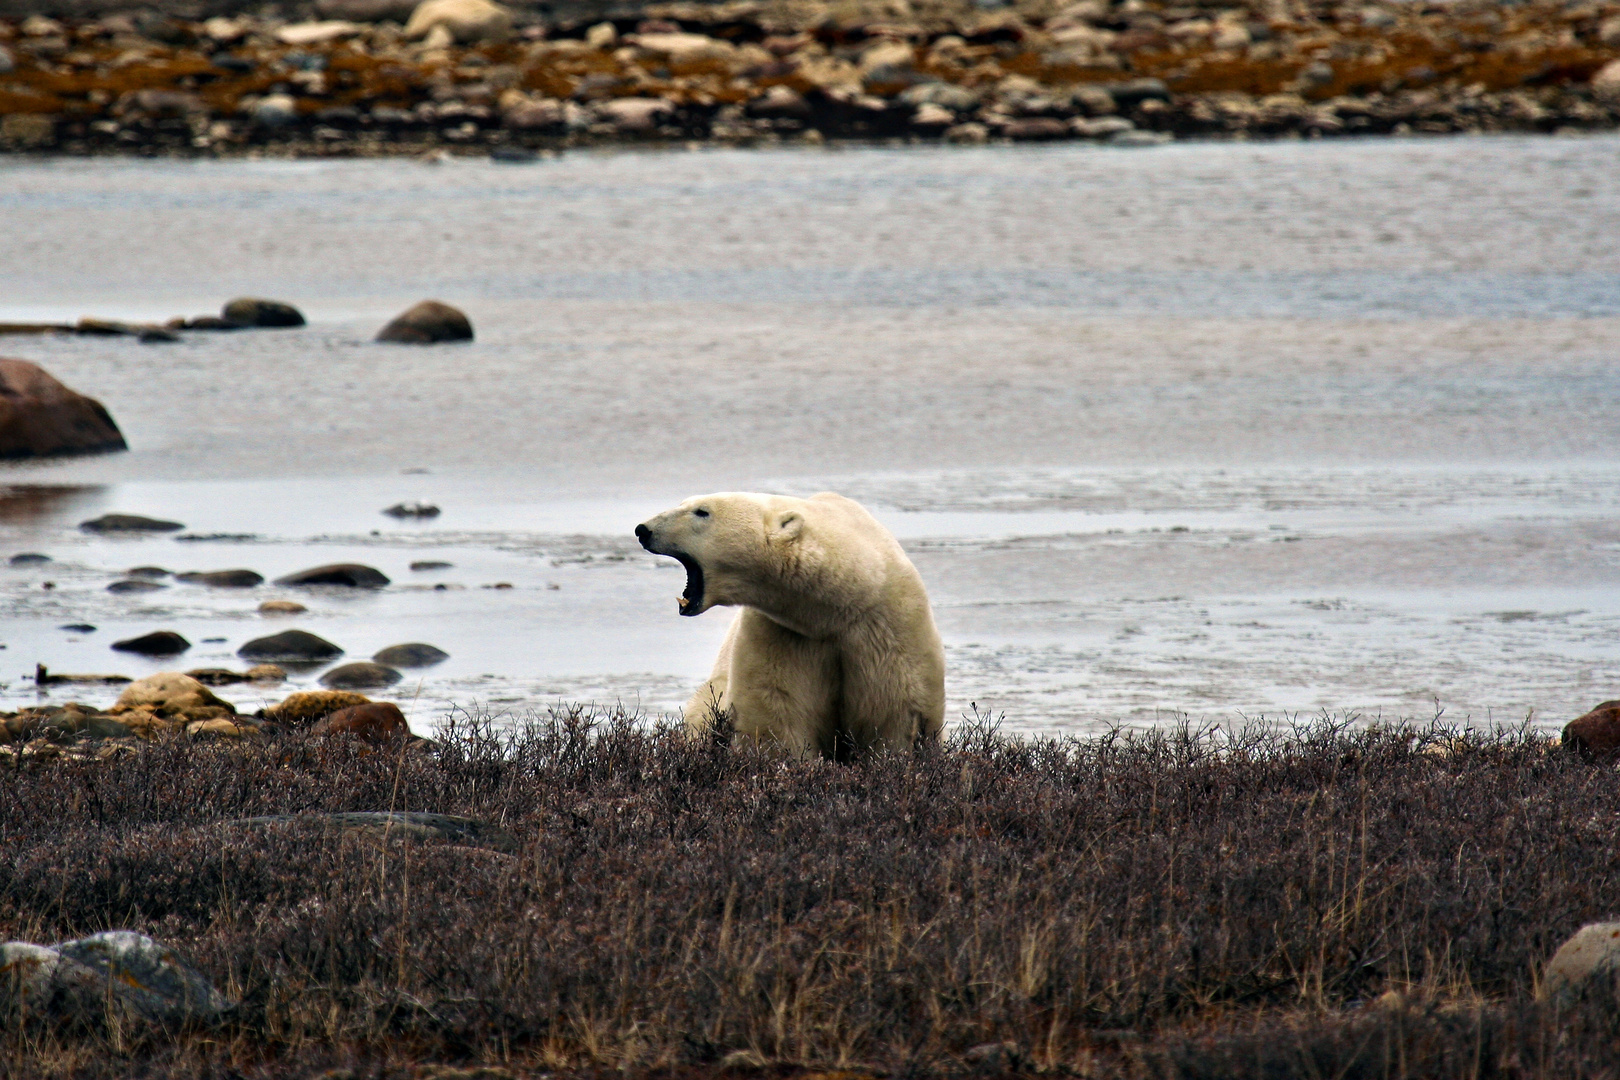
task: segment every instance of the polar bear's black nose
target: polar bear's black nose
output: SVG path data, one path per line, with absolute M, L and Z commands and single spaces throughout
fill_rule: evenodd
M 645 524 L 636 526 L 635 535 L 643 547 L 650 550 L 652 538 L 652 534 Z

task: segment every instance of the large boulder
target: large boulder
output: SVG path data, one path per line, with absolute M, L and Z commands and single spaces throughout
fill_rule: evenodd
M 237 655 L 247 660 L 279 662 L 318 662 L 332 659 L 343 654 L 343 650 L 338 646 L 309 632 L 293 629 L 249 641 L 238 649 Z
M 390 584 L 390 579 L 374 568 L 360 564 L 328 564 L 292 574 L 276 579 L 275 584 L 285 586 L 316 586 L 329 585 L 362 588 L 381 588 Z
M 1620 973 L 1620 922 L 1588 924 L 1579 930 L 1561 946 L 1547 964 L 1540 989 L 1542 994 L 1556 1002 L 1567 1003 L 1589 989 L 1607 991 L 1612 997 L 1617 992 L 1616 978 Z
M 361 661 L 342 665 L 323 674 L 320 679 L 321 684 L 331 689 L 355 690 L 389 686 L 400 681 L 403 677 L 402 673 L 390 667 L 377 663 Z
M 1620 750 L 1620 699 L 1604 702 L 1572 721 L 1563 729 L 1561 741 L 1564 748 L 1589 761 L 1605 761 L 1614 758 Z
M 439 663 L 449 658 L 448 653 L 429 644 L 417 642 L 389 646 L 377 652 L 372 658 L 376 663 L 396 667 L 425 667 Z
M 437 301 L 427 300 L 415 305 L 387 324 L 377 335 L 376 341 L 390 343 L 425 344 L 452 341 L 471 341 L 475 335 L 465 314 L 455 308 Z
M 291 694 L 276 706 L 266 709 L 263 714 L 264 719 L 294 727 L 307 727 L 325 718 L 336 711 L 353 706 L 370 704 L 370 699 L 361 694 L 343 691 L 302 691 Z
M 435 27 L 443 27 L 455 41 L 465 44 L 503 41 L 511 35 L 513 17 L 506 8 L 489 0 L 423 0 L 413 11 L 404 28 L 404 36 L 411 40 L 424 39 Z
M 347 707 L 331 713 L 311 730 L 315 735 L 351 735 L 371 742 L 384 743 L 411 735 L 408 724 L 397 705 L 387 701 Z
M 162 717 L 187 716 L 194 718 L 213 718 L 196 716 L 199 710 L 222 710 L 227 714 L 236 712 L 234 706 L 218 697 L 198 680 L 179 672 L 161 672 L 128 684 L 109 712 L 119 714 L 134 711 L 146 711 Z
M 108 452 L 128 449 L 124 438 L 106 409 L 99 402 L 71 390 L 35 364 L 22 359 L 0 358 L 0 458 L 13 459 Z
M 270 328 L 281 328 L 298 327 L 305 325 L 304 315 L 296 308 L 283 302 L 259 298 L 244 297 L 234 299 L 226 303 L 222 310 L 222 319 L 240 326 Z
M 33 1011 L 98 1025 L 106 1019 L 110 1005 L 124 1018 L 167 1026 L 216 1019 L 233 1006 L 211 982 L 170 948 L 137 932 L 114 930 L 48 947 L 30 943 L 12 942 L 0 945 L 0 1014 L 18 1005 Z

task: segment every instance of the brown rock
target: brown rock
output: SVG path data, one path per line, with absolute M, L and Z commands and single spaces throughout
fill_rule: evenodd
M 343 691 L 305 691 L 292 694 L 278 705 L 265 711 L 265 719 L 296 727 L 306 727 L 324 718 L 335 711 L 352 706 L 370 704 L 370 699 L 361 694 Z
M 258 608 L 259 614 L 272 615 L 297 614 L 306 612 L 308 610 L 306 606 L 293 601 L 285 600 L 272 600 L 261 603 Z
M 314 735 L 351 735 L 376 743 L 388 742 L 410 735 L 409 728 L 400 709 L 394 703 L 381 702 L 348 707 L 333 712 L 311 730 Z
M 426 300 L 417 304 L 393 320 L 382 329 L 376 338 L 377 342 L 423 344 L 450 341 L 473 341 L 474 334 L 466 315 L 454 307 L 432 300 Z
M 161 672 L 130 684 L 123 692 L 110 712 L 116 714 L 138 710 L 145 710 L 161 716 L 185 715 L 192 719 L 206 718 L 199 715 L 203 710 L 221 709 L 220 715 L 234 714 L 234 707 L 219 698 L 197 680 L 179 672 Z
M 1600 704 L 1590 711 L 1567 724 L 1562 733 L 1562 747 L 1589 761 L 1612 760 L 1620 750 L 1620 700 L 1612 700 Z
M 27 458 L 127 450 L 127 444 L 110 415 L 99 402 L 72 391 L 35 364 L 21 359 L 0 358 L 0 458 Z

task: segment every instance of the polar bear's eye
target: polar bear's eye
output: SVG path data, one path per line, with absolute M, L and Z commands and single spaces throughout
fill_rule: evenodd
M 694 516 L 704 518 L 711 516 L 708 510 L 702 508 L 698 508 L 693 511 Z

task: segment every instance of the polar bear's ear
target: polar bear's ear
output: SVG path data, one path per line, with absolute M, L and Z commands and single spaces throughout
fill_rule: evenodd
M 783 541 L 795 539 L 800 535 L 803 525 L 803 519 L 797 511 L 789 511 L 782 514 L 776 521 L 775 537 Z

